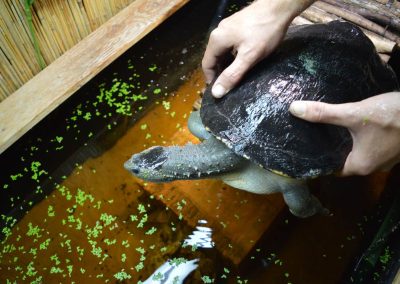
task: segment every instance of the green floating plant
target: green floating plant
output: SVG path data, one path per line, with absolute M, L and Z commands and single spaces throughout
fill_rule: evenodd
M 38 63 L 41 69 L 45 69 L 45 63 L 41 54 L 37 38 L 34 29 L 32 18 L 32 12 L 31 8 L 35 0 L 25 0 L 24 3 L 24 8 L 27 21 L 32 39 L 34 45 L 35 53 Z

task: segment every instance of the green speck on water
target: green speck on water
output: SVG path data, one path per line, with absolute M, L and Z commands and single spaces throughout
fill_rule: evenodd
M 152 279 L 154 281 L 161 281 L 163 279 L 164 275 L 160 272 L 159 272 L 153 276 Z
M 24 176 L 20 173 L 14 175 L 10 175 L 10 177 L 12 181 L 16 181 L 18 178 L 22 178 Z
M 110 240 L 107 238 L 104 240 L 104 244 L 105 243 L 108 245 L 112 245 L 116 244 L 117 240 L 116 239 Z
M 36 269 L 34 267 L 34 262 L 32 261 L 28 264 L 27 268 L 26 275 L 31 277 L 36 275 L 37 273 Z
M 123 246 L 127 248 L 130 247 L 129 241 L 127 240 L 123 240 L 122 243 Z
M 149 71 L 154 72 L 157 68 L 156 64 L 152 64 L 148 69 Z
M 51 260 L 55 262 L 55 266 L 56 264 L 57 266 L 61 263 L 57 255 L 58 254 L 55 254 L 51 256 L 50 259 Z
M 86 200 L 90 200 L 92 202 L 94 201 L 94 197 L 90 194 L 86 194 L 84 191 L 79 188 L 75 196 L 75 199 L 76 203 L 82 206 L 83 206 Z
M 50 243 L 51 239 L 49 238 L 47 239 L 40 244 L 39 247 L 40 250 L 46 250 L 48 247 Z
M 139 248 L 136 248 L 136 251 L 140 253 L 142 255 L 146 254 L 145 253 L 145 249 L 141 247 L 137 247 Z
M 151 235 L 155 233 L 157 230 L 155 227 L 153 227 L 147 231 L 146 232 L 145 234 L 147 235 Z
M 154 89 L 153 93 L 156 94 L 157 94 L 161 93 L 161 89 L 159 88 L 155 88 L 157 89 Z
M 48 208 L 48 216 L 50 217 L 54 217 L 55 215 L 54 207 L 51 205 L 49 205 Z
M 55 136 L 57 137 L 55 138 L 58 143 L 61 143 L 63 141 L 63 137 L 59 136 Z
M 171 107 L 171 106 L 170 102 L 164 101 L 162 101 L 162 104 L 165 109 L 165 110 L 169 110 Z
M 106 213 L 102 213 L 100 217 L 100 220 L 104 222 L 104 225 L 105 227 L 109 225 L 116 220 L 117 217 L 111 215 Z
M 201 278 L 204 284 L 205 283 L 214 283 L 214 279 L 213 279 L 206 275 L 202 276 Z
M 68 265 L 67 268 L 69 277 L 71 277 L 71 276 L 73 269 L 73 265 Z
M 39 182 L 39 176 L 46 174 L 47 175 L 48 173 L 44 170 L 40 170 L 41 163 L 38 161 L 33 161 L 31 164 L 31 170 L 33 174 L 31 177 L 34 180 L 38 182 Z
M 89 120 L 93 117 L 92 116 L 90 112 L 86 112 L 86 113 L 83 117 L 84 119 L 88 121 Z
M 146 125 L 148 124 L 144 124 L 140 125 L 140 127 L 141 130 L 146 130 L 148 126 Z
M 169 260 L 170 265 L 174 265 L 179 266 L 181 264 L 183 264 L 187 262 L 188 260 L 186 258 L 182 257 L 177 257 L 179 258 L 173 258 Z
M 84 248 L 80 248 L 79 246 L 76 247 L 77 253 L 81 256 L 85 255 L 84 254 L 84 250 L 86 250 Z
M 138 208 L 139 213 L 144 214 L 142 213 L 146 213 L 146 210 L 144 205 L 142 204 L 138 204 L 137 210 Z
M 388 264 L 391 259 L 391 257 L 389 247 L 386 247 L 384 251 L 383 255 L 379 256 L 379 261 L 383 264 Z
M 144 266 L 143 262 L 139 262 L 135 267 L 136 271 L 138 272 L 144 268 Z
M 41 237 L 41 236 L 40 232 L 41 234 L 42 229 L 41 229 L 37 226 L 33 226 L 32 223 L 28 223 L 28 232 L 25 234 L 28 236 L 35 236 L 37 238 Z

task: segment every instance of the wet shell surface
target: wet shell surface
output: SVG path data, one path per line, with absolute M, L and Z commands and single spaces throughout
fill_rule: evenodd
M 237 154 L 250 160 L 266 169 L 295 178 L 309 178 L 329 174 L 340 169 L 352 147 L 351 136 L 347 129 L 341 127 L 307 122 L 294 117 L 288 111 L 290 103 L 295 100 L 310 100 L 331 103 L 342 103 L 359 101 L 378 94 L 398 89 L 398 83 L 395 75 L 389 66 L 381 61 L 372 43 L 359 28 L 349 23 L 336 21 L 328 24 L 320 24 L 291 27 L 285 39 L 274 53 L 254 67 L 242 80 L 239 86 L 220 99 L 213 98 L 209 88 L 205 91 L 200 112 L 203 124 L 212 134 L 222 141 Z

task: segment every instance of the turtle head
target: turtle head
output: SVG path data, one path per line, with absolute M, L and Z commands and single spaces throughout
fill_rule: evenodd
M 147 181 L 156 182 L 160 182 L 171 181 L 175 179 L 171 173 L 162 166 L 168 161 L 169 157 L 168 151 L 166 151 L 164 147 L 156 146 L 145 150 L 142 152 L 135 154 L 128 160 L 124 164 L 125 169 L 126 169 L 139 178 Z
M 129 160 L 125 162 L 125 168 L 138 177 L 144 180 L 154 182 L 167 182 L 177 180 L 190 180 L 208 178 L 217 178 L 222 174 L 236 170 L 241 166 L 243 159 L 235 154 L 221 142 L 212 137 L 199 144 L 193 144 L 189 143 L 182 146 L 170 146 L 166 147 L 156 146 L 150 148 L 132 156 Z

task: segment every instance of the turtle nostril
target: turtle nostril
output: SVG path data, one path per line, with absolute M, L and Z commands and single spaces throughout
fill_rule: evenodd
M 134 168 L 131 170 L 133 173 L 134 174 L 138 174 L 140 172 L 138 168 Z

